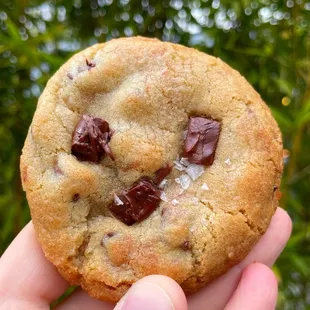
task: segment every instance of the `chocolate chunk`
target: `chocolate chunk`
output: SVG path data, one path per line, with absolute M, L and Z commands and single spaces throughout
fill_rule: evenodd
M 86 65 L 88 66 L 88 70 L 90 70 L 92 68 L 96 66 L 97 65 L 89 61 L 88 60 L 86 57 Z
M 99 118 L 94 118 L 88 115 L 82 115 L 81 119 L 77 125 L 73 134 L 71 150 L 73 155 L 75 155 L 79 160 L 84 161 L 98 162 L 104 153 L 108 154 L 113 161 L 114 157 L 112 153 L 108 144 L 111 138 L 112 134 L 109 128 L 109 124 L 103 119 Z
M 58 160 L 56 158 L 53 162 L 53 169 L 55 174 L 58 175 L 62 175 L 63 173 L 63 172 L 60 168 L 58 164 Z
M 80 195 L 78 194 L 74 194 L 73 198 L 72 199 L 73 202 L 77 202 L 80 198 Z
M 136 222 L 139 222 L 147 218 L 158 206 L 160 202 L 160 191 L 156 185 L 149 179 L 145 177 L 139 180 L 129 189 L 122 192 L 118 197 L 124 204 L 120 204 L 112 203 L 109 207 L 110 210 L 114 215 L 117 218 L 127 225 L 132 225 Z
M 168 209 L 167 208 L 163 208 L 161 211 L 161 216 L 164 216 L 166 213 Z
M 114 236 L 116 234 L 114 232 L 110 232 L 105 235 L 110 238 Z
M 278 186 L 275 186 L 274 184 L 273 188 L 273 192 L 277 191 L 278 190 Z
M 187 251 L 191 249 L 191 245 L 189 241 L 185 241 L 182 245 L 181 248 L 185 251 Z
M 221 123 L 215 120 L 202 117 L 190 117 L 189 123 L 188 130 L 185 142 L 184 157 L 188 158 L 188 161 L 192 163 L 208 166 L 213 164 L 216 149 L 218 141 L 221 128 Z
M 161 168 L 155 172 L 155 174 L 154 183 L 157 184 L 161 183 L 162 180 L 170 173 L 172 169 L 172 165 L 171 164 L 167 164 L 167 165 Z

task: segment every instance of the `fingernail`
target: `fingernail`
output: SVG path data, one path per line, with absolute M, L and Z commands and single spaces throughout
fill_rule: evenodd
M 142 282 L 144 283 L 139 283 L 131 287 L 124 297 L 120 301 L 113 310 L 146 310 L 144 309 L 153 310 L 174 310 L 173 304 L 167 293 L 158 285 L 154 283 L 148 282 Z

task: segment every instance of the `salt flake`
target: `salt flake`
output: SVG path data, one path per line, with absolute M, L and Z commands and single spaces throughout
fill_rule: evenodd
M 174 161 L 175 166 L 174 164 L 175 169 L 179 170 L 180 171 L 186 170 L 185 169 L 185 167 L 184 167 L 178 160 Z
M 204 172 L 205 171 L 203 166 L 201 165 L 193 164 L 189 164 L 185 171 L 190 177 L 193 181 L 194 181 L 200 177 Z
M 167 188 L 167 183 L 168 183 L 167 179 L 163 179 L 159 185 L 160 190 L 161 189 L 163 189 Z
M 231 163 L 230 159 L 228 157 L 225 161 L 225 164 L 230 165 Z
M 177 199 L 173 199 L 171 202 L 171 204 L 175 206 L 175 205 L 179 204 L 179 201 Z
M 187 158 L 182 157 L 180 160 L 180 163 L 184 166 L 186 167 L 190 165 L 190 163 Z
M 185 140 L 187 136 L 188 130 L 184 130 L 186 131 L 183 131 L 183 140 Z
M 160 199 L 163 201 L 168 202 L 168 200 L 166 196 L 165 192 L 162 191 L 160 195 Z
M 176 182 L 180 184 L 182 188 L 186 190 L 190 186 L 191 180 L 189 176 L 184 174 L 185 175 L 182 175 L 178 178 L 175 179 Z
M 115 194 L 114 195 L 114 200 L 115 204 L 119 206 L 119 205 L 123 205 L 124 204 L 120 198 Z
M 209 190 L 209 188 L 207 184 L 206 183 L 203 183 L 202 187 L 201 185 L 201 189 L 205 190 Z

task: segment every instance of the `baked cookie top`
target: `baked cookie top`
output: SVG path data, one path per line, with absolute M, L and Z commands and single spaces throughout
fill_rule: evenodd
M 49 81 L 40 98 L 25 144 L 21 158 L 22 183 L 30 206 L 34 226 L 46 256 L 71 284 L 79 284 L 94 297 L 117 302 L 135 281 L 148 274 L 163 274 L 172 277 L 188 292 L 194 291 L 241 261 L 265 231 L 278 204 L 277 196 L 282 170 L 282 145 L 280 131 L 269 110 L 260 97 L 241 75 L 219 59 L 189 48 L 152 39 L 136 37 L 118 39 L 102 44 L 97 44 L 75 55 L 59 69 Z

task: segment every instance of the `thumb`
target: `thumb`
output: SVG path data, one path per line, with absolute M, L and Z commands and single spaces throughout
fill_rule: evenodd
M 153 310 L 187 310 L 187 303 L 185 295 L 182 289 L 175 281 L 168 277 L 159 275 L 151 275 L 143 278 L 133 285 L 115 307 L 114 310 L 146 310 L 144 309 Z

